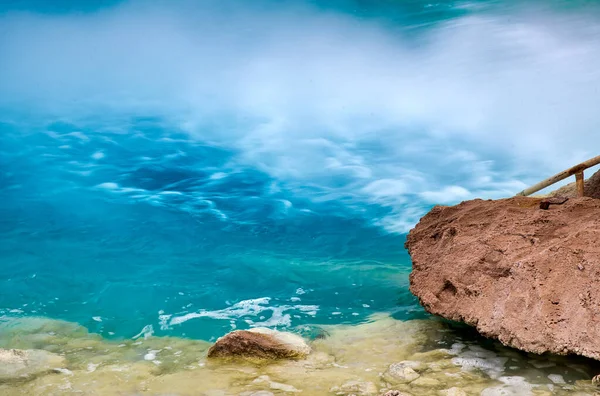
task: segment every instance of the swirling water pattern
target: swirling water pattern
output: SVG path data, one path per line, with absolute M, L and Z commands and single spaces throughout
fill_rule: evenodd
M 77 322 L 106 337 L 131 337 L 143 331 L 211 340 L 232 329 L 258 325 L 309 330 L 311 324 L 360 323 L 376 312 L 390 312 L 400 320 L 426 315 L 408 290 L 409 257 L 403 248 L 405 233 L 433 204 L 448 204 L 475 197 L 493 198 L 511 195 L 537 179 L 587 156 L 596 140 L 598 86 L 599 25 L 595 8 L 587 4 L 531 3 L 532 10 L 506 2 L 291 2 L 116 2 L 25 2 L 5 4 L 1 14 L 0 53 L 0 240 L 0 315 L 47 316 Z

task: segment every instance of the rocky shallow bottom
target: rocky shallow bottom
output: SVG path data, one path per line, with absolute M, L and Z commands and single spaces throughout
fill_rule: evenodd
M 74 323 L 38 318 L 0 318 L 0 380 L 0 394 L 7 395 L 195 395 L 218 396 L 230 395 L 259 396 L 296 394 L 319 395 L 380 395 L 395 389 L 397 395 L 484 395 L 594 395 L 597 388 L 591 385 L 590 378 L 597 373 L 596 362 L 582 358 L 548 357 L 522 353 L 456 329 L 448 323 L 437 319 L 398 321 L 386 316 L 377 316 L 369 323 L 360 325 L 324 327 L 320 336 L 309 342 L 312 351 L 305 359 L 262 362 L 239 360 L 207 359 L 210 343 L 179 338 L 142 336 L 135 339 L 109 341 Z

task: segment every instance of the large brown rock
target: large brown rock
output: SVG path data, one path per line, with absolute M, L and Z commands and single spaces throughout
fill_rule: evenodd
M 216 343 L 208 350 L 208 358 L 242 357 L 256 359 L 294 359 L 303 358 L 311 352 L 310 348 L 300 336 L 291 333 L 281 332 L 265 328 L 254 328 L 250 330 L 242 330 L 234 331 L 218 339 Z
M 539 210 L 539 198 L 515 197 L 496 201 L 471 200 L 452 207 L 435 206 L 409 233 L 406 244 L 413 261 L 413 270 L 410 276 L 410 289 L 418 298 L 427 311 L 451 320 L 460 321 L 476 327 L 482 335 L 499 339 L 503 344 L 534 353 L 577 354 L 600 360 L 600 200 L 589 198 L 573 198 L 561 205 L 551 205 L 549 210 Z

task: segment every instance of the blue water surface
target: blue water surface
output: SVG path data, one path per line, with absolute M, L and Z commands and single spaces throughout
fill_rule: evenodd
M 597 134 L 599 8 L 587 1 L 493 1 L 353 0 L 223 1 L 11 0 L 0 3 L 0 316 L 45 316 L 76 322 L 109 338 L 127 338 L 149 333 L 211 340 L 235 328 L 265 326 L 311 332 L 314 325 L 365 322 L 374 313 L 389 313 L 401 321 L 426 315 L 407 288 L 411 264 L 404 246 L 407 231 L 435 204 L 454 204 L 470 198 L 503 198 L 579 160 L 596 155 L 590 142 Z
M 244 328 L 256 323 L 284 327 L 306 324 L 358 323 L 374 312 L 392 312 L 405 319 L 422 313 L 406 288 L 410 261 L 403 247 L 404 237 L 370 225 L 368 216 L 357 216 L 334 202 L 315 203 L 296 197 L 267 175 L 254 169 L 228 166 L 232 153 L 179 134 L 152 118 L 131 119 L 130 129 L 121 135 L 60 122 L 26 128 L 9 122 L 2 125 L 1 154 L 2 181 L 0 218 L 2 272 L 0 306 L 3 314 L 38 315 L 78 322 L 106 336 L 131 337 L 150 324 L 156 334 L 182 335 L 205 339 L 217 337 L 233 327 Z M 192 313 L 208 315 L 170 326 L 170 320 Z

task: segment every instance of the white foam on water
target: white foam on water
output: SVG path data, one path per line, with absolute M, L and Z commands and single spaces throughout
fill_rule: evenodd
M 294 205 L 288 200 L 283 199 L 279 200 L 283 205 L 285 209 L 288 209 L 292 207 Z
M 162 195 L 182 195 L 184 194 L 178 191 L 162 191 L 157 194 Z
M 168 321 L 173 316 L 169 314 L 164 314 L 164 311 L 160 311 L 158 316 L 160 328 L 162 330 L 169 330 L 170 328 Z
M 223 212 L 217 209 L 211 209 L 207 211 L 215 215 L 216 218 L 223 220 L 227 220 L 228 218 L 228 216 Z
M 532 396 L 533 394 L 532 389 L 538 386 L 527 382 L 524 377 L 516 376 L 504 376 L 496 378 L 504 384 L 503 385 L 487 388 L 481 392 L 481 396 Z
M 210 2 L 188 2 L 186 7 L 170 7 L 167 2 L 124 1 L 120 7 L 108 7 L 101 12 L 63 15 L 27 13 L 0 14 L 5 40 L 0 42 L 2 105 L 26 102 L 33 112 L 53 109 L 66 119 L 96 115 L 118 118 L 124 114 L 153 114 L 172 122 L 191 135 L 189 139 L 162 137 L 163 142 L 186 142 L 198 138 L 236 151 L 233 163 L 265 171 L 278 182 L 315 188 L 296 190 L 315 200 L 345 200 L 353 209 L 375 204 L 387 209 L 382 218 L 371 217 L 374 223 L 394 232 L 406 232 L 423 215 L 422 201 L 456 201 L 474 196 L 497 197 L 510 195 L 553 170 L 557 171 L 587 157 L 600 140 L 596 130 L 600 115 L 594 105 L 600 96 L 598 22 L 588 11 L 559 12 L 539 4 L 486 12 L 475 12 L 435 23 L 423 30 L 418 42 L 375 19 L 335 12 L 324 12 L 318 7 L 256 7 L 236 4 L 236 13 L 224 13 Z M 63 136 L 55 131 L 50 134 L 55 139 L 84 142 L 91 138 L 78 131 Z M 223 118 L 257 120 L 238 127 L 221 127 Z M 112 127 L 124 132 L 130 129 L 128 116 L 123 123 Z M 45 64 L 45 73 L 38 73 L 30 64 Z M 365 148 L 384 144 L 386 149 L 375 153 Z M 458 177 L 450 178 L 441 170 L 452 169 Z M 529 6 L 541 8 L 531 19 Z M 216 128 L 205 128 L 205 124 L 214 122 Z M 212 180 L 224 176 L 217 171 Z M 170 156 L 184 156 L 180 150 Z M 146 49 L 134 53 L 129 48 Z
M 139 338 L 143 335 L 144 339 L 148 339 L 150 337 L 154 334 L 154 329 L 152 325 L 147 325 L 143 327 L 143 329 L 138 334 L 131 338 L 134 339 L 134 340 Z
M 458 352 L 458 356 L 452 359 L 452 363 L 456 365 L 461 366 L 463 370 L 470 371 L 475 369 L 479 369 L 487 374 L 492 378 L 500 378 L 504 372 L 506 362 L 508 361 L 508 357 L 501 357 L 494 353 L 478 346 L 473 345 L 468 347 L 466 351 Z
M 273 313 L 271 317 L 267 321 L 256 322 L 252 324 L 252 327 L 274 327 L 278 326 L 287 327 L 291 326 L 291 316 L 288 314 L 284 314 L 281 306 L 277 308 L 273 309 Z
M 228 176 L 226 173 L 222 172 L 217 172 L 213 174 L 210 177 L 211 180 L 219 180 L 227 177 Z
M 103 189 L 122 196 L 126 199 L 135 202 L 142 202 L 161 207 L 177 207 L 177 209 L 192 214 L 208 214 L 219 220 L 224 221 L 229 220 L 229 216 L 224 212 L 215 207 L 214 202 L 195 196 L 195 193 L 186 193 L 171 190 L 156 192 L 140 188 L 130 187 L 122 187 L 118 184 L 113 182 L 106 182 L 95 186 L 98 189 Z
M 115 190 L 119 189 L 119 185 L 117 183 L 111 182 L 104 182 L 106 183 L 102 183 L 96 186 L 97 188 L 101 188 L 111 190 Z
M 246 317 L 255 317 L 261 320 L 262 313 L 270 311 L 272 316 L 265 321 L 256 322 L 250 319 L 245 319 L 246 323 L 252 326 L 270 327 L 279 326 L 291 326 L 291 316 L 285 312 L 290 311 L 298 311 L 306 315 L 314 317 L 319 309 L 317 305 L 291 305 L 269 306 L 271 298 L 267 297 L 260 298 L 241 301 L 221 310 L 203 310 L 179 316 L 172 317 L 169 322 L 170 326 L 181 324 L 189 320 L 197 318 L 207 318 L 232 321 Z
M 136 188 L 126 187 L 122 187 L 124 188 L 121 188 L 120 192 L 127 193 L 136 192 L 134 193 L 141 192 L 147 192 L 147 190 Z M 147 194 L 147 197 L 153 196 L 155 194 Z

